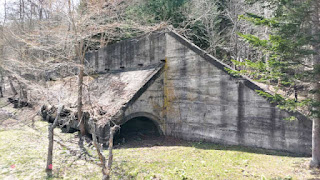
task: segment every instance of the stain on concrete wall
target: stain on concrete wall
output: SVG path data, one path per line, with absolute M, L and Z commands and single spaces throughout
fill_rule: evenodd
M 279 109 L 262 97 L 257 94 L 252 88 L 246 86 L 242 78 L 234 78 L 220 68 L 214 65 L 197 53 L 191 48 L 176 39 L 181 37 L 167 35 L 167 46 L 166 50 L 167 66 L 167 88 L 171 88 L 174 93 L 175 98 L 171 98 L 167 104 L 170 104 L 166 116 L 166 123 L 170 134 L 181 138 L 193 140 L 203 140 L 225 144 L 240 145 L 290 151 L 292 152 L 309 154 L 311 151 L 311 132 L 312 122 L 303 116 L 299 116 L 297 121 L 287 121 L 283 118 L 290 116 L 287 112 Z
M 142 116 L 145 114 L 149 114 L 155 117 L 148 117 L 152 119 L 150 120 L 156 121 L 156 123 L 159 127 L 163 135 L 170 135 L 168 134 L 167 134 L 165 124 L 166 126 L 165 119 L 165 113 L 163 103 L 164 105 L 163 88 L 164 88 L 163 84 L 163 80 L 164 74 L 162 73 L 152 84 L 132 105 L 128 106 L 128 109 L 125 110 L 125 116 L 129 116 L 132 114 L 138 113 Z M 149 115 L 144 115 L 147 116 Z

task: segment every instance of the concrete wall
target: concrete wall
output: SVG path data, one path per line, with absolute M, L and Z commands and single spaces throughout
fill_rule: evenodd
M 111 70 L 119 70 L 125 68 L 127 69 L 159 63 L 160 61 L 165 59 L 165 33 L 161 32 L 154 32 L 139 38 L 126 40 L 107 46 L 96 51 L 91 52 L 87 53 L 85 57 L 87 66 L 94 71 L 99 73 L 104 72 Z
M 165 112 L 163 106 L 164 99 L 163 90 L 164 87 L 163 84 L 164 73 L 162 72 L 160 76 L 153 82 L 141 96 L 130 105 L 129 104 L 128 109 L 125 110 L 125 115 L 124 122 L 119 123 L 121 124 L 126 122 L 125 121 L 129 120 L 135 117 L 144 116 L 149 118 L 154 121 L 156 125 L 158 125 L 159 130 L 160 134 L 167 135 L 171 135 L 166 133 L 166 131 Z
M 172 32 L 165 33 L 157 32 L 149 35 L 132 40 L 127 40 L 104 48 L 98 51 L 87 54 L 88 64 L 98 72 L 103 72 L 124 68 L 135 68 L 144 65 L 156 64 L 166 58 L 165 64 L 161 73 L 145 90 L 139 97 L 128 105 L 124 112 L 125 118 L 121 123 L 137 116 L 147 116 L 156 122 L 163 134 L 190 140 L 202 140 L 219 143 L 235 145 L 241 145 L 271 149 L 283 150 L 298 153 L 311 154 L 311 135 L 312 121 L 297 113 L 298 121 L 287 121 L 283 119 L 290 114 L 277 108 L 255 92 L 259 87 L 247 79 L 231 77 L 224 69 L 226 66 L 180 36 Z
M 167 63 L 165 71 L 164 88 L 165 95 L 167 134 L 186 139 L 195 140 L 204 140 L 226 144 L 241 145 L 271 149 L 284 150 L 299 153 L 305 153 L 309 154 L 311 151 L 311 129 L 312 125 L 311 121 L 300 115 L 298 121 L 287 121 L 282 119 L 289 116 L 288 113 L 277 108 L 255 92 L 255 85 L 243 78 L 234 78 L 224 71 L 224 64 L 218 64 L 216 66 L 217 61 L 206 54 L 174 33 L 168 33 L 167 38 L 166 55 Z

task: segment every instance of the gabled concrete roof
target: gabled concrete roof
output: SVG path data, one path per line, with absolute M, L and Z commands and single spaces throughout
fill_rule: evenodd
M 138 97 L 148 87 L 150 83 L 161 71 L 163 65 L 161 64 L 155 66 L 151 66 L 129 71 L 111 71 L 107 73 L 89 76 L 84 76 L 84 90 L 83 105 L 84 103 L 83 112 L 89 112 L 94 109 L 91 105 L 105 113 L 102 119 L 98 119 L 97 124 L 103 126 L 115 115 Z M 67 107 L 76 111 L 77 95 L 77 77 L 73 76 L 73 77 L 66 78 L 61 81 L 51 82 L 49 88 L 52 93 L 49 93 L 51 104 L 57 104 L 61 103 L 66 105 Z M 56 92 L 59 92 L 59 98 L 56 93 Z

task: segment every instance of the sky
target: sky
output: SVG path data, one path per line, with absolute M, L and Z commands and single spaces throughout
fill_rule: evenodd
M 4 4 L 5 0 L 0 0 L 0 20 L 2 21 L 3 20 L 4 10 Z
M 12 3 L 18 0 L 0 0 L 0 20 L 2 23 L 4 16 L 4 9 L 5 1 L 7 3 L 7 7 L 8 6 Z
M 4 5 L 6 1 L 7 7 L 10 7 L 10 3 L 11 4 L 14 2 L 20 1 L 18 0 L 0 0 L 0 25 L 3 20 L 4 16 Z M 73 4 L 78 4 L 79 2 L 79 0 L 71 0 Z M 55 2 L 60 2 L 58 1 L 63 2 L 67 2 L 64 0 L 55 0 Z

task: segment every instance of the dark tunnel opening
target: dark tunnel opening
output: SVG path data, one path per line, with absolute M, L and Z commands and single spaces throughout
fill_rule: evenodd
M 123 144 L 130 141 L 139 141 L 147 139 L 159 137 L 160 133 L 156 124 L 150 119 L 146 117 L 136 117 L 131 119 L 122 125 L 121 126 L 120 131 L 117 132 L 115 136 L 114 141 L 116 144 Z

